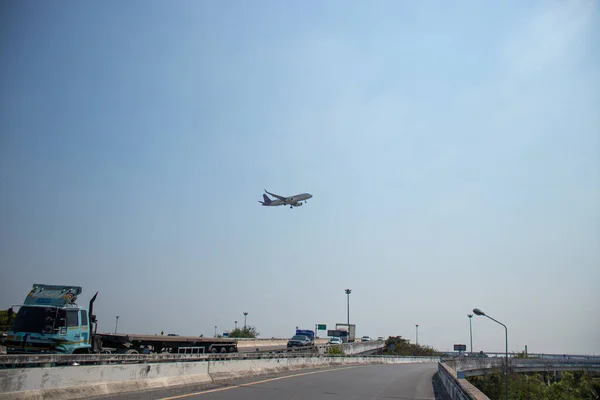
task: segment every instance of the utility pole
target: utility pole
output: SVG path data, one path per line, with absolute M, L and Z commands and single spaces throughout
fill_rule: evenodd
M 117 331 L 118 325 L 119 316 L 116 316 L 115 332 L 114 332 L 116 335 Z
M 469 316 L 470 332 L 470 352 L 473 353 L 473 349 L 472 332 L 472 320 L 473 314 L 467 314 L 468 318 Z
M 347 322 L 348 326 L 350 324 L 349 313 L 349 296 L 351 293 L 351 289 L 345 289 L 345 292 L 347 296 Z M 348 329 L 350 330 L 349 326 Z
M 416 344 L 418 347 L 418 329 L 419 325 L 418 324 L 414 325 L 416 326 Z
M 235 325 L 235 330 L 237 330 L 237 322 L 239 321 L 234 321 Z
M 244 330 L 246 330 L 246 318 L 248 314 L 248 312 L 243 312 L 244 318 Z

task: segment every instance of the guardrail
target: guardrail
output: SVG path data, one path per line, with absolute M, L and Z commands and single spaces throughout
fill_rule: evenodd
M 173 354 L 168 353 L 150 354 L 32 354 L 10 355 L 0 355 L 0 366 L 12 368 L 17 368 L 25 366 L 30 367 L 69 366 L 86 365 L 99 365 L 129 363 L 156 363 L 179 362 L 192 362 L 197 361 L 267 359 L 274 358 L 291 358 L 325 356 L 329 345 L 318 345 L 310 347 L 276 349 L 256 352 L 234 353 Z M 369 346 L 365 343 L 345 344 L 345 355 L 358 355 L 362 352 L 374 350 L 375 342 Z

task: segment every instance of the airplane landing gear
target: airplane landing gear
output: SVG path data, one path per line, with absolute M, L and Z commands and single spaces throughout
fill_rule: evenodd
M 290 209 L 293 209 L 293 206 L 290 206 Z

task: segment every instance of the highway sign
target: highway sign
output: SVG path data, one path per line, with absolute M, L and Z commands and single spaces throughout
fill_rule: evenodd
M 326 330 L 326 324 L 318 324 L 317 329 L 320 330 Z

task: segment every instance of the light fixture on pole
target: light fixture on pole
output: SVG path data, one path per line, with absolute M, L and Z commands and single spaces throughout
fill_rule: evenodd
M 470 352 L 473 353 L 473 349 L 472 334 L 472 320 L 473 314 L 467 314 L 468 318 L 469 316 L 470 332 Z
M 239 321 L 234 321 L 235 325 L 235 330 L 237 330 L 237 322 Z
M 117 331 L 118 325 L 119 316 L 116 316 L 115 332 L 114 332 L 116 335 Z
M 477 308 L 473 309 L 473 313 L 479 316 L 484 316 L 503 326 L 505 330 L 505 346 L 506 344 L 505 351 L 505 392 L 506 400 L 508 400 L 508 381 L 509 377 L 508 356 L 508 341 L 507 326 L 502 323 L 484 313 L 481 309 Z
M 349 315 L 349 296 L 351 293 L 351 289 L 345 289 L 345 292 L 347 296 L 347 322 L 348 326 L 350 322 Z M 348 328 L 349 330 L 349 327 Z
M 246 324 L 246 318 L 248 314 L 248 312 L 243 312 L 244 318 L 244 330 L 245 330 L 247 325 Z
M 217 335 L 217 326 L 213 327 L 215 328 L 215 332 L 214 336 L 216 339 Z

